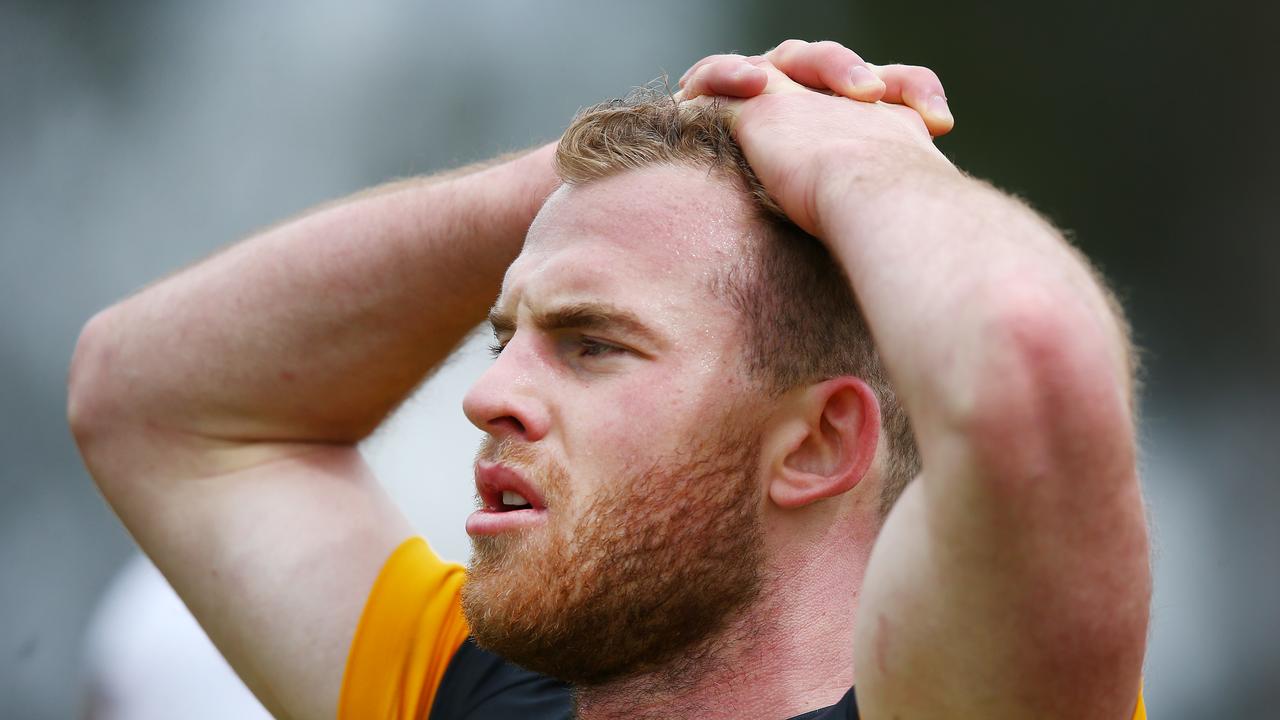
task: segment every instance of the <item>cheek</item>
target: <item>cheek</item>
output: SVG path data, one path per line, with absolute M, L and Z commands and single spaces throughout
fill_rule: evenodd
M 639 454 L 652 451 L 661 445 L 661 440 L 670 429 L 679 411 L 678 403 L 674 402 L 671 393 L 651 385 L 639 384 L 623 389 L 595 407 L 591 445 L 597 456 L 606 462 L 616 464 L 620 461 L 634 461 Z
M 651 461 L 656 456 L 664 456 L 680 447 L 690 434 L 699 430 L 699 426 L 708 415 L 708 407 L 721 393 L 709 394 L 706 385 L 700 388 L 689 384 L 678 385 L 647 383 L 637 385 L 618 395 L 605 417 L 600 417 L 598 450 L 604 451 L 616 458 L 626 458 L 635 462 Z
M 691 434 L 700 434 L 707 429 L 699 426 L 708 417 L 715 416 L 715 406 L 727 402 L 736 391 L 737 378 L 712 359 L 699 358 L 681 365 L 679 369 L 653 368 L 654 372 L 640 373 L 579 390 L 573 397 L 562 396 L 562 408 L 568 412 L 564 417 L 567 457 L 572 475 L 583 485 L 593 485 L 602 478 L 651 464 L 656 458 L 665 457 L 680 448 Z
M 684 393 L 653 382 L 617 383 L 605 392 L 584 392 L 580 399 L 580 410 L 565 418 L 566 449 L 570 472 L 579 487 L 588 490 L 610 478 L 644 465 L 673 445 L 672 438 L 681 434 L 688 411 L 681 404 Z

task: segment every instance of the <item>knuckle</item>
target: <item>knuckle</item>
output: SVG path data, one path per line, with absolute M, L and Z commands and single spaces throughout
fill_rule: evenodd
M 856 65 L 864 64 L 862 58 L 855 52 L 838 42 L 834 41 L 822 41 L 813 44 L 812 48 L 818 60 L 825 66 L 831 66 L 845 71 Z
M 813 43 L 811 46 L 814 50 L 823 54 L 840 54 L 850 52 L 850 50 L 837 41 L 826 40 Z
M 808 46 L 808 42 L 798 39 L 788 39 L 779 44 L 770 54 L 776 57 L 783 58 L 801 51 Z

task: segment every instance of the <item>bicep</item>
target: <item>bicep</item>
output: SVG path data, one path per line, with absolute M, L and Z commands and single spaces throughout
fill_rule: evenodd
M 384 561 L 413 530 L 377 482 L 356 448 L 350 446 L 297 444 L 233 449 L 227 453 L 253 452 L 252 461 L 222 457 L 216 464 L 227 469 L 210 475 L 206 467 L 188 477 L 149 477 L 147 471 L 135 468 L 133 477 L 104 490 L 131 533 L 168 579 L 229 662 L 275 716 L 293 718 L 332 718 L 335 714 L 347 652 L 366 597 Z
M 1148 619 L 1150 576 L 1145 516 L 1136 469 L 1136 448 L 1124 366 L 1104 325 L 1070 296 L 1021 288 L 1000 298 L 1000 306 L 988 311 L 984 332 L 954 349 L 956 371 L 945 386 L 931 387 L 943 401 L 916 394 L 910 409 L 925 468 L 887 519 L 871 556 L 860 600 L 855 656 L 859 697 L 869 718 L 893 717 L 893 713 L 926 717 L 1058 717 L 1127 718 L 1137 697 Z
M 979 477 L 917 478 L 889 516 L 874 549 L 863 586 L 855 638 L 855 665 L 860 706 L 868 719 L 900 715 L 930 717 L 1129 717 L 1138 694 L 1145 642 L 1150 583 L 1143 510 L 1136 481 L 1097 482 L 1095 477 L 1074 484 L 1063 478 L 1043 477 L 1017 491 L 996 489 Z M 951 468 L 965 465 L 960 457 Z

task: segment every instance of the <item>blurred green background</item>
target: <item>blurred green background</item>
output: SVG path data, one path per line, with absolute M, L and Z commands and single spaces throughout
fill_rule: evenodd
M 85 629 L 100 595 L 133 546 L 86 476 L 64 425 L 65 374 L 78 329 L 95 310 L 238 237 L 310 205 L 393 177 L 437 169 L 553 138 L 577 108 L 684 67 L 710 51 L 761 51 L 788 37 L 839 39 L 873 62 L 928 64 L 945 82 L 959 124 L 940 145 L 961 167 L 1027 199 L 1071 234 L 1111 279 L 1129 309 L 1146 360 L 1144 471 L 1156 542 L 1157 590 L 1147 672 L 1148 706 L 1158 720 L 1273 717 L 1280 702 L 1279 442 L 1280 361 L 1280 158 L 1275 49 L 1280 10 L 1277 3 L 946 3 L 611 2 L 167 3 L 152 1 L 0 4 L 0 639 L 0 717 L 69 718 L 81 712 Z M 400 495 L 407 504 L 430 505 L 431 488 L 413 485 Z

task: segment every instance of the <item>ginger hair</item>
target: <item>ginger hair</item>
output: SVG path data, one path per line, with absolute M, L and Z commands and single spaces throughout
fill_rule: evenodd
M 567 185 L 585 184 L 626 171 L 661 165 L 682 165 L 706 170 L 739 188 L 752 199 L 762 233 L 744 241 L 744 262 L 727 269 L 713 282 L 713 292 L 737 310 L 744 322 L 743 360 L 750 376 L 762 391 L 776 397 L 795 387 L 845 375 L 858 376 L 873 389 L 879 402 L 886 454 L 882 462 L 881 515 L 886 514 L 922 465 L 907 415 L 895 395 L 875 349 L 874 342 L 846 276 L 821 241 L 791 223 L 758 181 L 732 134 L 730 116 L 717 104 L 678 104 L 663 83 L 656 83 L 633 90 L 624 98 L 607 101 L 579 111 L 560 141 L 555 158 L 558 175 Z

